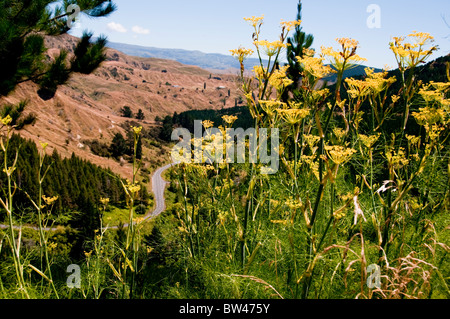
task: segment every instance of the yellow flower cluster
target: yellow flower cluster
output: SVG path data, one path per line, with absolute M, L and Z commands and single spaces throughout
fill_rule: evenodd
M 222 116 L 222 118 L 224 121 L 226 123 L 230 125 L 231 125 L 238 119 L 237 116 L 231 115 L 226 115 Z
M 252 50 L 239 47 L 238 49 L 230 50 L 229 51 L 233 54 L 231 55 L 235 57 L 242 63 L 245 59 L 245 58 L 253 54 L 255 52 Z
M 257 79 L 261 80 L 264 79 L 267 73 L 267 68 L 263 68 L 261 65 L 257 65 L 253 67 L 253 71 Z
M 48 197 L 44 195 L 43 194 L 42 198 L 46 204 L 46 205 L 50 205 L 49 206 L 53 204 L 58 198 L 58 196 L 50 197 Z
M 320 181 L 319 170 L 319 163 L 316 161 L 313 160 L 317 157 L 313 155 L 312 156 L 304 155 L 301 156 L 301 161 L 307 165 L 308 165 L 310 169 L 313 173 L 319 182 Z
M 409 164 L 409 160 L 406 158 L 404 148 L 400 147 L 397 153 L 391 150 L 386 151 L 386 157 L 389 163 L 394 169 L 398 169 L 404 166 Z
M 289 45 L 280 40 L 275 40 L 277 41 L 270 42 L 266 40 L 258 40 L 253 42 L 253 43 L 257 48 L 262 47 L 263 50 L 265 54 L 269 57 L 275 56 L 276 55 L 280 53 L 282 49 L 287 47 Z
M 137 127 L 131 126 L 131 127 L 133 131 L 136 136 L 139 136 L 142 130 L 142 127 Z
M 202 124 L 206 130 L 207 129 L 210 128 L 214 126 L 214 122 L 213 122 L 209 120 L 206 120 L 202 121 Z
M 404 37 L 393 37 L 393 41 L 389 43 L 390 48 L 393 52 L 395 56 L 400 69 L 400 70 L 404 70 L 408 68 L 412 68 L 425 61 L 433 52 L 437 50 L 437 46 L 432 46 L 428 48 L 423 48 L 426 46 L 434 42 L 434 38 L 428 33 L 412 31 L 414 32 L 408 35 L 408 37 L 411 42 L 405 42 L 406 38 Z
M 280 93 L 282 93 L 282 92 L 285 88 L 293 83 L 293 81 L 288 78 L 286 74 L 287 70 L 289 67 L 289 65 L 285 65 L 287 66 L 284 66 L 279 69 L 275 70 L 269 79 L 269 84 L 274 88 Z
M 291 125 L 295 125 L 299 123 L 310 114 L 310 110 L 308 109 L 276 109 L 277 112 L 285 122 Z
M 48 143 L 43 142 L 39 142 L 43 150 L 45 150 L 48 145 Z
M 343 129 L 338 127 L 334 127 L 336 128 L 333 128 L 333 132 L 336 137 L 340 140 L 341 140 L 345 137 L 346 133 L 347 132 Z
M 10 115 L 7 115 L 7 116 L 1 119 L 2 124 L 6 126 L 10 124 L 12 121 L 12 119 Z
M 301 200 L 297 199 L 294 199 L 290 198 L 286 201 L 286 205 L 290 208 L 288 209 L 295 210 L 303 207 Z
M 408 147 L 417 148 L 418 150 L 421 140 L 421 138 L 419 136 L 411 135 L 406 134 L 405 137 L 407 138 L 408 142 Z
M 376 95 L 385 90 L 387 86 L 389 86 L 395 82 L 396 80 L 395 76 L 386 79 L 387 71 L 379 72 L 375 73 L 373 69 L 369 68 L 365 68 L 366 76 L 365 80 L 358 80 L 351 78 L 346 78 L 345 81 L 349 87 L 347 93 L 353 98 L 361 98 L 366 96 L 370 94 L 374 94 Z
M 104 205 L 108 205 L 108 204 L 110 200 L 109 198 L 100 198 L 100 202 Z
M 314 152 L 315 146 L 320 139 L 320 137 L 315 135 L 306 134 L 302 136 L 309 147 L 312 151 L 313 154 Z
M 325 59 L 323 56 L 318 57 L 314 57 L 315 52 L 312 50 L 304 49 L 303 57 L 297 56 L 296 58 L 297 60 L 303 68 L 304 72 L 313 76 L 314 78 L 319 79 L 323 78 L 332 73 L 335 72 L 330 66 L 327 66 L 323 63 Z
M 141 186 L 136 182 L 134 184 L 132 183 L 128 180 L 127 183 L 127 185 L 125 186 L 128 192 L 132 194 L 139 192 L 141 190 Z
M 244 18 L 244 20 L 250 22 L 251 25 L 256 28 L 256 27 L 261 25 L 263 23 L 264 15 L 260 16 L 262 17 L 258 17 L 252 16 L 253 17 Z
M 450 106 L 450 99 L 446 99 L 446 93 L 450 88 L 450 82 L 438 82 L 430 81 L 430 83 L 420 88 L 419 93 L 423 99 L 424 99 L 428 106 L 433 105 L 439 106 L 441 105 L 449 111 L 448 107 Z
M 413 112 L 412 114 L 416 120 L 419 125 L 432 125 L 437 123 L 441 123 L 445 122 L 445 120 L 446 114 L 444 110 L 435 108 L 427 107 L 423 108 L 419 108 L 419 112 Z
M 289 32 L 290 31 L 301 25 L 301 20 L 288 21 L 284 21 L 282 20 L 280 24 L 284 28 Z
M 400 96 L 396 95 L 392 95 L 391 97 L 393 105 L 394 104 L 400 99 Z
M 359 138 L 363 145 L 370 149 L 376 142 L 379 138 L 380 137 L 380 133 L 377 133 L 377 134 L 369 136 L 362 134 L 358 134 Z
M 353 149 L 342 146 L 336 145 L 331 146 L 327 145 L 326 144 L 325 149 L 329 157 L 334 163 L 339 165 L 349 161 L 352 156 L 352 155 L 357 152 Z
M 287 104 L 283 102 L 276 100 L 261 100 L 260 99 L 259 104 L 264 112 L 271 117 L 274 113 L 276 109 L 283 109 L 287 108 Z
M 351 63 L 358 63 L 363 61 L 367 61 L 367 59 L 363 58 L 356 54 L 356 50 L 358 46 L 358 42 L 354 40 L 346 38 L 337 38 L 336 41 L 341 44 L 342 50 L 340 51 L 336 51 L 331 47 L 321 47 L 321 54 L 324 56 L 328 56 L 332 65 L 338 70 L 344 70 L 351 66 Z

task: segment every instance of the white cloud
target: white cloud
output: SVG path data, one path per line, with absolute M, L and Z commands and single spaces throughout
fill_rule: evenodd
M 132 29 L 132 31 L 138 34 L 140 34 L 145 35 L 150 33 L 150 30 L 144 28 L 139 26 L 133 26 Z
M 126 33 L 127 31 L 127 29 L 120 24 L 118 23 L 112 22 L 107 24 L 107 28 L 112 31 L 114 31 L 122 33 Z

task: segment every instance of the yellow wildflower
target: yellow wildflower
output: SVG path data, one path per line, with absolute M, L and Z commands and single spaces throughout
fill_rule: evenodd
M 141 186 L 136 182 L 133 184 L 129 181 L 127 181 L 126 189 L 131 193 L 133 194 L 139 192 L 141 190 Z
M 338 70 L 345 70 L 352 67 L 352 63 L 358 63 L 363 61 L 367 61 L 367 59 L 363 58 L 356 54 L 356 52 L 358 45 L 358 41 L 352 39 L 344 38 L 337 38 L 336 41 L 341 45 L 342 51 L 336 51 L 331 47 L 321 47 L 321 54 L 324 56 L 328 56 L 332 65 Z
M 335 145 L 331 146 L 325 145 L 325 149 L 328 155 L 334 163 L 339 165 L 344 163 L 350 160 L 351 156 L 357 152 L 353 149 L 344 147 L 344 146 Z
M 48 247 L 50 251 L 53 250 L 55 250 L 57 246 L 57 243 L 55 242 L 48 242 Z
M 365 147 L 370 148 L 373 146 L 380 136 L 380 133 L 377 133 L 377 134 L 369 136 L 367 136 L 363 134 L 358 134 L 359 138 Z
M 302 204 L 300 200 L 296 199 L 289 199 L 286 201 L 286 205 L 290 208 L 288 209 L 294 210 L 298 209 L 302 207 Z
M 330 66 L 326 66 L 323 62 L 325 58 L 323 56 L 319 57 L 314 57 L 314 51 L 308 50 L 309 51 L 304 50 L 304 54 L 303 57 L 297 56 L 296 58 L 303 68 L 303 72 L 311 75 L 317 79 L 321 79 L 334 72 L 335 72 Z
M 284 21 L 282 20 L 280 24 L 281 26 L 289 32 L 290 31 L 301 25 L 301 20 L 288 21 Z
M 234 57 L 236 57 L 240 63 L 240 66 L 241 72 L 244 72 L 244 62 L 245 58 L 253 54 L 254 51 L 250 49 L 247 49 L 239 47 L 238 49 L 234 50 L 230 50 L 230 51 Z
M 344 112 L 345 108 L 346 99 L 343 100 L 339 102 L 340 101 L 336 101 L 336 105 L 342 110 L 343 110 Z
M 411 42 L 405 42 L 406 38 L 404 37 L 393 37 L 393 41 L 389 43 L 390 47 L 394 54 L 398 63 L 400 70 L 404 70 L 408 68 L 412 68 L 418 65 L 426 60 L 437 48 L 436 46 L 432 46 L 428 48 L 424 47 L 434 42 L 434 38 L 428 33 L 412 31 L 414 32 L 408 35 L 408 37 Z
M 387 157 L 389 163 L 394 169 L 398 169 L 404 166 L 409 164 L 409 160 L 406 158 L 404 148 L 402 147 L 401 146 L 397 152 L 395 152 L 391 150 L 386 151 L 386 159 Z
M 283 43 L 282 41 L 278 40 L 271 42 L 270 42 L 266 40 L 258 40 L 253 42 L 254 44 L 257 48 L 262 47 L 265 54 L 269 57 L 275 56 L 277 54 L 284 48 L 286 48 L 288 44 Z
M 269 79 L 269 84 L 273 87 L 279 92 L 284 90 L 284 88 L 292 84 L 293 82 L 292 80 L 288 79 L 286 74 L 287 70 L 289 67 L 289 65 L 285 65 L 287 66 L 282 67 L 279 69 L 275 70 L 272 74 Z
M 345 137 L 346 133 L 346 131 L 344 129 L 336 127 L 337 128 L 333 128 L 333 132 L 336 137 L 340 140 L 344 137 Z
M 48 143 L 40 142 L 40 144 L 43 150 L 45 150 L 48 145 Z
M 4 123 L 2 124 L 6 126 L 9 125 L 12 121 L 12 119 L 10 115 L 7 115 L 7 116 L 1 119 L 1 122 Z
M 316 178 L 320 181 L 319 170 L 319 163 L 315 161 L 316 156 L 312 155 L 313 156 L 302 155 L 301 157 L 301 161 L 309 166 L 310 169 L 313 173 Z
M 346 78 L 345 81 L 349 86 L 348 92 L 352 98 L 359 98 L 364 97 L 370 94 L 378 94 L 396 81 L 395 77 L 386 78 L 388 73 L 386 71 L 374 73 L 374 69 L 370 68 L 365 68 L 366 78 L 363 80 L 356 80 L 352 78 Z
M 268 115 L 272 115 L 275 110 L 281 108 L 285 109 L 286 107 L 287 109 L 287 104 L 283 102 L 275 100 L 260 100 L 259 103 L 261 107 Z
M 46 204 L 50 206 L 51 205 L 58 199 L 58 196 L 50 197 L 48 197 L 44 195 L 43 194 L 42 198 L 45 202 Z
M 227 124 L 231 125 L 238 119 L 237 116 L 231 115 L 226 115 L 222 116 L 222 118 Z
M 137 127 L 131 126 L 132 129 L 135 135 L 137 136 L 141 133 L 142 129 L 142 127 Z
M 277 113 L 282 117 L 284 121 L 291 125 L 294 125 L 299 123 L 305 118 L 309 115 L 310 111 L 309 109 L 276 109 Z
M 396 95 L 392 95 L 391 97 L 393 105 L 394 104 L 400 99 L 400 96 Z
M 406 134 L 405 137 L 407 138 L 409 145 L 413 147 L 417 147 L 418 149 L 421 139 L 420 137 L 414 135 L 410 135 Z
M 317 143 L 320 139 L 320 137 L 319 136 L 311 135 L 303 135 L 303 137 L 310 149 L 312 150 Z
M 250 49 L 246 49 L 241 47 L 237 48 L 239 49 L 229 50 L 232 54 L 234 56 L 240 61 L 242 61 L 248 56 L 252 55 L 254 52 L 254 51 Z
M 16 167 L 15 166 L 11 166 L 11 167 L 6 168 L 8 169 L 4 168 L 3 167 L 3 172 L 4 172 L 9 176 L 13 175 L 12 174 L 16 169 Z
M 251 25 L 256 28 L 256 27 L 261 25 L 263 23 L 264 15 L 260 16 L 262 17 L 257 17 L 253 16 L 248 18 L 244 18 L 244 20 L 250 22 Z
M 444 120 L 446 116 L 446 114 L 444 110 L 435 108 L 426 107 L 424 108 L 419 108 L 419 112 L 414 112 L 412 113 L 413 117 L 414 117 L 419 125 L 431 125 L 440 122 L 444 122 Z
M 205 129 L 206 129 L 210 128 L 214 126 L 214 122 L 213 122 L 209 120 L 204 120 L 202 123 Z

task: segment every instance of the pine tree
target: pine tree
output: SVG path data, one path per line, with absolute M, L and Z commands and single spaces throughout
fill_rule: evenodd
M 136 119 L 140 120 L 144 120 L 145 118 L 145 116 L 142 110 L 143 109 L 139 109 L 136 115 Z
M 121 133 L 116 133 L 113 139 L 109 150 L 113 157 L 117 158 L 125 154 L 128 150 L 127 143 L 125 139 Z
M 0 0 L 0 97 L 9 95 L 20 83 L 31 81 L 39 85 L 38 94 L 44 101 L 53 98 L 58 87 L 66 83 L 72 73 L 90 74 L 106 59 L 105 52 L 106 38 L 101 36 L 92 43 L 92 33 L 85 32 L 75 48 L 72 59 L 68 59 L 68 51 L 62 50 L 50 63 L 46 58 L 46 48 L 44 42 L 44 37 L 61 35 L 67 33 L 70 29 L 69 25 L 75 11 L 67 12 L 68 4 L 75 4 L 79 6 L 80 13 L 93 18 L 107 16 L 116 10 L 116 5 L 110 0 L 57 1 L 53 0 Z M 9 111 L 16 112 L 15 116 L 20 115 L 23 111 L 25 104 L 11 107 Z M 30 117 L 25 122 L 17 123 L 25 125 L 31 123 L 34 119 Z M 4 110 L 1 115 L 6 115 Z
M 306 35 L 302 30 L 301 24 L 295 28 L 295 32 L 292 37 L 287 38 L 287 43 L 290 44 L 287 48 L 286 53 L 289 66 L 287 75 L 293 82 L 286 91 L 284 98 L 287 99 L 287 95 L 289 91 L 294 93 L 295 96 L 298 86 L 300 82 L 303 69 L 296 59 L 296 56 L 303 57 L 303 50 L 308 49 L 312 46 L 314 39 L 313 35 L 310 34 Z M 299 0 L 297 16 L 297 20 L 301 20 L 302 14 L 302 5 L 301 0 Z
M 131 118 L 133 117 L 133 113 L 130 107 L 129 106 L 125 106 L 120 110 L 121 114 L 122 117 Z

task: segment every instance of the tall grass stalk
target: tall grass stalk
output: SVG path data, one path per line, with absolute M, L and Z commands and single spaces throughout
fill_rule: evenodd
M 6 137 L 5 136 L 6 144 L 2 136 L 0 141 L 4 156 L 3 170 L 6 174 L 7 178 L 7 200 L 0 198 L 0 202 L 7 214 L 9 226 L 9 233 L 7 237 L 11 250 L 14 262 L 14 266 L 20 293 L 28 299 L 30 298 L 26 286 L 23 274 L 23 265 L 21 261 L 20 248 L 20 235 L 16 242 L 16 238 L 14 228 L 15 226 L 13 220 L 13 197 L 16 190 L 16 186 L 13 190 L 12 182 L 13 184 L 12 177 L 13 173 L 16 167 L 19 151 L 17 149 L 14 160 L 11 166 L 8 166 L 8 158 L 9 144 L 13 128 L 9 126 L 10 118 L 8 119 L 3 119 L 2 121 L 7 128 Z

